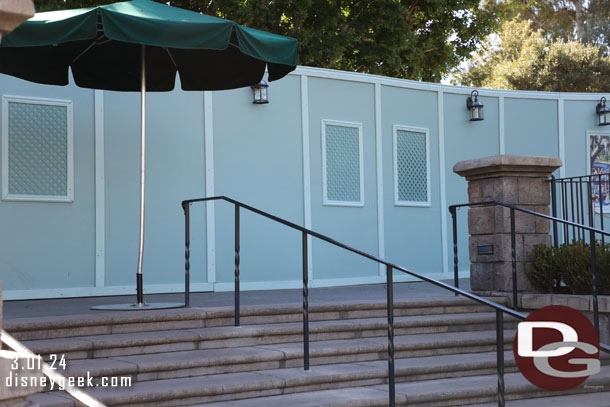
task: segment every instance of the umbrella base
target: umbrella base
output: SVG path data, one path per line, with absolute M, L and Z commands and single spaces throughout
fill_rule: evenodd
M 184 308 L 186 304 L 180 303 L 150 303 L 152 304 L 144 303 L 136 303 L 134 304 L 120 304 L 102 305 L 91 307 L 92 310 L 113 311 L 133 311 L 148 310 L 161 309 Z

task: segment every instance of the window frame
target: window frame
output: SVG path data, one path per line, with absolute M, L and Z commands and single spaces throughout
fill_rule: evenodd
M 430 132 L 428 128 L 423 128 L 397 124 L 393 124 L 393 160 L 394 206 L 410 207 L 431 207 L 431 188 L 430 157 Z M 399 199 L 398 182 L 398 161 L 397 152 L 398 154 L 397 143 L 398 131 L 405 131 L 425 134 L 426 146 L 426 178 L 427 192 L 426 201 L 404 201 Z
M 321 123 L 322 129 L 321 135 L 322 155 L 322 179 L 323 201 L 323 205 L 328 206 L 364 207 L 364 163 L 363 140 L 363 123 L 341 121 L 326 119 L 322 119 Z M 355 128 L 358 128 L 359 158 L 359 165 L 360 193 L 360 197 L 359 201 L 342 201 L 332 200 L 328 198 L 327 167 L 326 136 L 326 125 Z
M 2 201 L 52 202 L 69 203 L 74 202 L 74 176 L 73 172 L 74 168 L 73 163 L 74 154 L 73 137 L 73 102 L 69 100 L 2 95 L 2 127 L 1 131 L 2 169 Z M 66 188 L 66 195 L 57 196 L 53 195 L 35 195 L 13 194 L 9 193 L 9 161 L 10 157 L 8 149 L 9 139 L 9 120 L 8 107 L 11 102 L 37 105 L 54 106 L 62 106 L 66 107 L 66 138 L 67 157 L 66 179 L 67 183 Z

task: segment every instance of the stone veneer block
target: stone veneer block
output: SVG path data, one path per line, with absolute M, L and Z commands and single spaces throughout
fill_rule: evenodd
M 510 155 L 499 155 L 457 163 L 452 170 L 467 179 L 469 203 L 497 202 L 544 214 L 549 214 L 548 206 L 550 202 L 550 187 L 547 180 L 555 170 L 562 165 L 561 160 L 553 157 L 534 157 Z M 471 207 L 468 212 L 469 244 L 471 267 L 471 287 L 473 291 L 482 291 L 511 292 L 513 287 L 511 231 L 511 209 L 499 206 Z M 548 220 L 516 210 L 514 214 L 516 269 L 518 291 L 524 292 L 531 291 L 533 287 L 527 277 L 527 271 L 532 269 L 531 254 L 536 245 L 549 245 L 551 241 L 549 234 L 551 224 Z M 478 247 L 493 245 L 493 254 L 478 254 Z
M 33 3 L 31 0 L 0 0 L 0 37 L 11 32 L 23 22 L 34 15 L 35 11 Z

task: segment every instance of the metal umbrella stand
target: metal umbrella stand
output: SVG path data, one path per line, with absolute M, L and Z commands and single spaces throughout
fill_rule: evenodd
M 184 307 L 182 303 L 145 303 L 143 292 L 144 228 L 145 200 L 146 91 L 169 91 L 174 88 L 176 73 L 180 75 L 182 89 L 199 91 L 233 89 L 258 84 L 267 70 L 270 81 L 279 80 L 297 67 L 297 40 L 242 26 L 231 21 L 173 7 L 150 0 L 133 0 L 91 8 L 39 13 L 5 37 L 0 45 L 0 73 L 43 84 L 68 85 L 70 68 L 76 85 L 87 88 L 121 91 L 141 91 L 140 200 L 140 221 L 135 303 L 97 306 L 92 308 L 107 310 L 135 310 Z

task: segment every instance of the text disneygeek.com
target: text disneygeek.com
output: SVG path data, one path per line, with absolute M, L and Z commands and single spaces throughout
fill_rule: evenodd
M 25 357 L 14 356 L 11 363 L 9 375 L 4 378 L 4 385 L 7 387 L 37 387 L 41 386 L 50 390 L 65 390 L 72 387 L 108 387 L 112 388 L 123 387 L 131 387 L 131 377 L 127 376 L 123 377 L 103 377 L 95 378 L 87 371 L 85 375 L 66 377 L 60 374 L 56 375 L 42 375 L 38 374 L 44 365 L 55 371 L 65 371 L 66 367 L 66 359 L 64 355 L 60 355 L 50 354 L 46 361 L 39 355 L 29 355 Z

